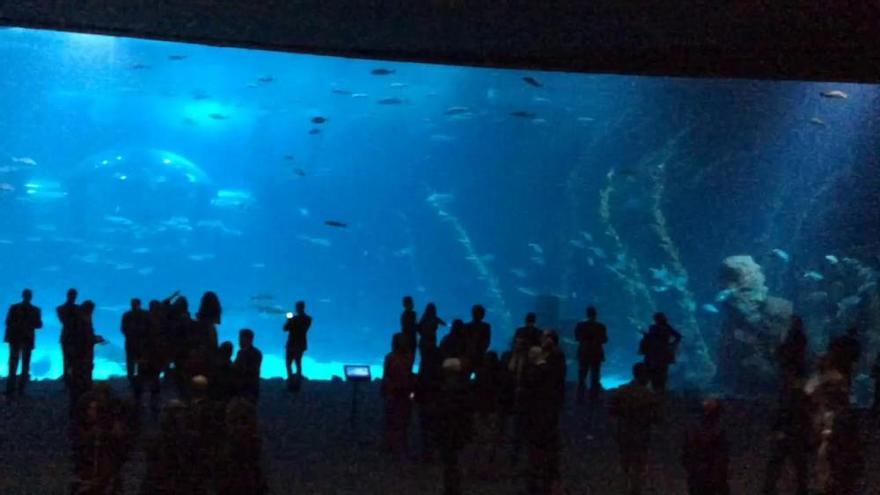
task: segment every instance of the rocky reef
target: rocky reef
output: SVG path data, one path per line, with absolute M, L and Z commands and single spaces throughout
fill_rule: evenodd
M 723 261 L 720 273 L 722 289 L 718 298 L 723 305 L 724 316 L 719 342 L 717 379 L 719 383 L 735 393 L 752 395 L 773 391 L 776 375 L 774 352 L 788 327 L 793 310 L 792 302 L 771 295 L 762 269 L 750 255 L 730 256 Z
M 857 368 L 857 382 L 866 382 L 869 368 L 880 351 L 880 271 L 854 258 L 838 258 L 832 255 L 825 256 L 821 266 L 813 266 L 814 270 L 803 271 L 793 267 L 796 283 L 792 291 L 794 304 L 789 300 L 771 295 L 763 269 L 751 256 L 742 255 L 729 257 L 723 260 L 720 272 L 721 291 L 717 299 L 722 303 L 723 319 L 719 341 L 719 370 L 716 381 L 736 393 L 755 394 L 773 391 L 777 373 L 774 358 L 774 350 L 786 332 L 790 318 L 795 310 L 804 319 L 812 355 L 817 356 L 825 352 L 830 341 L 852 327 L 859 329 L 862 350 L 862 358 Z
M 866 374 L 880 349 L 880 290 L 877 285 L 880 280 L 880 271 L 855 258 L 845 257 L 839 260 L 833 254 L 824 257 L 822 266 L 817 266 L 815 271 L 809 271 L 799 275 L 796 290 L 798 307 L 803 313 L 813 350 L 818 353 L 825 349 L 830 340 L 852 327 L 858 328 L 863 349 L 862 358 L 857 369 L 859 374 Z

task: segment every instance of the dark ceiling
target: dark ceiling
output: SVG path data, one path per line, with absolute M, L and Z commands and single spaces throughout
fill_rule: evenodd
M 593 72 L 880 82 L 880 2 L 834 2 L 775 0 L 630 1 L 626 0 L 519 0 L 141 0 L 0 0 L 0 23 L 12 25 L 335 55 L 458 64 Z

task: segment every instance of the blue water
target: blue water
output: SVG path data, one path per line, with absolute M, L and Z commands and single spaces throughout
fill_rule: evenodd
M 97 303 L 96 330 L 112 343 L 99 349 L 96 377 L 123 373 L 119 320 L 130 298 L 159 299 L 180 288 L 194 306 L 204 290 L 218 291 L 224 308 L 220 339 L 235 341 L 239 328 L 255 329 L 267 377 L 283 376 L 284 313 L 303 298 L 314 321 L 305 368 L 313 379 L 341 374 L 342 363 L 379 364 L 398 325 L 401 296 L 411 293 L 419 309 L 434 300 L 444 319 L 465 318 L 474 302 L 486 305 L 495 349 L 504 349 L 525 312 L 537 309 L 544 325 L 557 327 L 567 340 L 587 304 L 596 304 L 610 330 L 609 383 L 622 377 L 636 357 L 635 344 L 653 309 L 665 309 L 675 323 L 692 317 L 709 347 L 717 336 L 720 317 L 703 306 L 713 303 L 719 263 L 726 256 L 745 253 L 772 264 L 771 248 L 786 249 L 802 269 L 820 266 L 823 255 L 851 256 L 876 266 L 880 88 L 871 85 L 678 79 L 497 70 L 320 57 L 12 28 L 0 30 L 0 298 L 11 305 L 23 287 L 31 287 L 45 315 L 32 365 L 38 378 L 59 376 L 58 323 L 53 314 L 69 286 Z M 795 289 L 782 273 L 774 279 L 780 293 Z M 848 98 L 823 98 L 821 91 L 844 91 Z M 651 305 L 631 295 L 647 288 Z

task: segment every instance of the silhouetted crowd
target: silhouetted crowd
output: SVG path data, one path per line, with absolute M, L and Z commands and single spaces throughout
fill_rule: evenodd
M 221 323 L 222 305 L 214 292 L 205 292 L 193 319 L 186 298 L 176 292 L 166 299 L 150 301 L 146 311 L 135 298 L 121 320 L 131 397 L 121 397 L 106 384 L 93 382 L 94 348 L 107 342 L 94 332 L 94 302 L 77 303 L 78 292 L 72 288 L 56 311 L 62 329 L 63 381 L 70 398 L 70 434 L 74 471 L 71 494 L 123 493 L 121 473 L 141 433 L 143 393 L 149 391 L 148 409 L 159 419 L 159 431 L 144 438 L 147 469 L 141 488 L 142 494 L 259 494 L 268 491 L 260 460 L 262 444 L 257 415 L 262 354 L 254 345 L 254 331 L 242 328 L 234 361 L 232 342 L 218 342 L 217 326 Z M 467 446 L 475 453 L 468 463 L 488 476 L 496 472 L 505 452 L 516 467 L 524 450 L 527 494 L 560 493 L 562 437 L 559 421 L 566 402 L 567 361 L 557 330 L 540 329 L 534 312 L 528 314 L 506 350 L 491 351 L 492 329 L 482 305 L 473 306 L 469 322 L 455 318 L 441 339 L 438 330 L 447 325 L 430 302 L 419 318 L 412 297 L 404 297 L 399 332 L 394 334 L 383 366 L 384 447 L 395 462 L 405 462 L 418 455 L 425 463 L 439 459 L 443 469 L 443 494 L 464 493 L 461 456 Z M 788 461 L 795 471 L 799 495 L 806 495 L 811 478 L 829 495 L 857 494 L 864 467 L 858 415 L 849 404 L 854 371 L 862 350 L 855 328 L 833 340 L 823 355 L 812 357 L 802 320 L 793 316 L 791 326 L 776 352 L 780 386 L 769 459 L 764 472 L 763 494 L 772 495 Z M 597 408 L 605 406 L 614 423 L 620 466 L 630 494 L 641 494 L 645 483 L 653 430 L 662 426 L 668 376 L 682 338 L 662 313 L 655 314 L 637 349 L 643 359 L 632 367 L 633 380 L 604 397 L 601 376 L 609 334 L 591 306 L 572 332 L 577 345 L 577 405 L 585 404 L 590 423 Z M 728 494 L 729 445 L 723 423 L 724 403 L 715 398 L 704 401 L 701 419 L 686 430 L 681 457 L 691 495 Z M 25 394 L 36 331 L 43 326 L 41 310 L 32 304 L 32 291 L 24 290 L 21 302 L 9 307 L 5 337 L 10 349 L 6 395 L 11 399 Z M 312 322 L 301 300 L 282 326 L 288 337 L 285 356 L 289 390 L 299 392 L 303 379 L 303 359 Z M 874 415 L 880 414 L 880 355 L 871 370 L 875 383 Z M 410 452 L 410 423 L 418 417 L 418 453 Z M 172 385 L 176 398 L 160 405 L 163 385 Z M 510 439 L 509 449 L 502 449 L 502 439 Z
M 61 327 L 60 341 L 63 359 L 63 382 L 69 394 L 70 421 L 68 430 L 73 454 L 74 477 L 70 492 L 74 494 L 122 493 L 122 470 L 139 436 L 143 391 L 149 390 L 149 409 L 159 420 L 159 433 L 145 438 L 147 470 L 141 489 L 142 494 L 195 494 L 202 493 L 247 494 L 266 493 L 267 486 L 260 465 L 261 440 L 256 409 L 260 386 L 261 353 L 254 345 L 254 332 L 243 328 L 239 333 L 239 351 L 232 361 L 233 347 L 231 342 L 218 343 L 216 325 L 220 324 L 222 310 L 218 296 L 212 292 L 204 293 L 194 319 L 190 313 L 187 299 L 176 292 L 164 300 L 152 300 L 145 311 L 139 299 L 132 299 L 130 309 L 121 318 L 121 331 L 125 340 L 126 370 L 132 397 L 120 397 L 106 384 L 92 382 L 96 346 L 107 342 L 93 327 L 94 301 L 77 302 L 77 290 L 69 289 L 65 302 L 56 311 Z M 11 348 L 6 393 L 9 399 L 25 394 L 36 330 L 43 326 L 41 310 L 32 304 L 32 291 L 24 290 L 21 303 L 13 304 L 7 315 L 5 340 Z M 177 397 L 161 406 L 160 399 L 163 380 L 174 387 Z M 21 374 L 16 373 L 21 361 Z

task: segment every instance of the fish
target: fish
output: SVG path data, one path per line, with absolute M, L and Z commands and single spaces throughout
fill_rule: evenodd
M 583 123 L 594 122 L 595 120 L 595 118 L 583 116 L 577 117 L 576 121 Z
M 299 214 L 304 217 L 309 217 L 310 215 L 310 210 L 304 207 L 299 207 L 298 210 Z
M 294 160 L 294 156 L 290 154 L 286 154 L 288 155 L 284 155 L 283 158 L 286 161 L 292 161 Z
M 526 295 L 534 297 L 537 296 L 537 292 L 534 289 L 526 287 L 517 287 L 517 291 Z
M 174 61 L 180 61 L 184 60 L 189 57 L 186 55 L 177 54 L 173 54 L 168 56 L 168 59 Z
M 595 246 L 591 246 L 586 249 L 590 251 L 591 251 L 596 258 L 603 259 L 606 257 L 606 254 L 602 248 Z
M 833 99 L 848 99 L 848 94 L 840 90 L 827 90 L 819 93 L 823 97 Z
M 790 259 L 790 255 L 785 251 L 781 249 L 775 248 L 774 249 L 770 251 L 773 255 L 785 262 L 788 262 Z
M 527 277 L 527 275 L 526 271 L 520 268 L 512 268 L 508 271 L 518 278 L 522 279 Z
M 316 116 L 311 119 L 312 123 L 320 125 L 326 123 L 328 119 L 322 116 Z
M 19 171 L 21 168 L 17 166 L 0 166 L 0 173 L 11 173 Z
M 392 253 L 395 257 L 402 257 L 413 256 L 414 254 L 414 249 L 412 246 L 408 246 L 397 250 Z
M 343 89 L 334 88 L 331 91 L 332 94 L 340 95 L 349 96 L 353 94 L 351 91 Z
M 378 100 L 377 103 L 381 105 L 399 105 L 405 102 L 401 99 L 396 97 L 392 97 L 390 98 L 386 98 Z
M 57 231 L 57 227 L 55 225 L 51 224 L 39 224 L 34 227 L 34 228 L 41 231 L 48 232 L 53 232 Z
M 104 220 L 115 225 L 130 226 L 135 223 L 131 220 L 122 216 L 114 215 L 105 215 Z
M 702 310 L 708 313 L 714 314 L 718 314 L 719 313 L 719 309 L 715 306 L 712 304 L 705 304 L 701 306 Z
M 265 263 L 262 263 L 258 262 L 256 263 L 252 263 L 251 266 L 252 268 L 257 269 L 262 269 L 266 267 Z
M 340 228 L 347 228 L 349 224 L 340 221 L 334 220 L 325 220 L 324 224 L 331 227 Z
M 12 245 L 14 244 L 13 241 L 6 239 L 0 239 L 0 245 Z
M 113 266 L 117 270 L 129 270 L 135 267 L 133 265 L 129 263 L 118 263 Z
M 827 127 L 827 123 L 825 121 L 818 117 L 813 117 L 808 121 L 811 123 L 817 126 L 822 127 Z
M 197 262 L 207 261 L 215 258 L 215 255 L 211 253 L 201 253 L 199 254 L 192 254 L 188 256 L 188 259 Z
M 529 76 L 527 76 L 522 78 L 523 81 L 527 84 L 534 87 L 543 87 L 543 84 L 533 77 Z
M 824 276 L 821 274 L 817 272 L 813 271 L 809 271 L 804 274 L 804 279 L 816 282 L 824 280 Z
M 56 272 L 60 271 L 60 267 L 57 265 L 51 265 L 41 268 L 41 271 L 48 272 Z
M 325 247 L 330 247 L 332 244 L 330 240 L 324 238 L 320 238 L 312 237 L 302 234 L 298 236 L 298 239 L 305 241 L 318 246 Z
M 436 192 L 426 197 L 426 201 L 433 204 L 444 204 L 449 202 L 455 199 L 454 194 L 450 193 L 436 193 Z
M 589 242 L 593 242 L 593 238 L 592 235 L 585 231 L 580 231 L 581 235 Z
M 257 79 L 257 81 L 264 84 L 274 82 L 275 80 L 273 76 L 269 75 L 270 76 L 264 76 Z
M 138 274 L 144 276 L 152 274 L 154 272 L 154 268 L 152 267 L 145 267 L 138 270 L 137 271 Z
M 464 114 L 471 113 L 471 111 L 468 107 L 462 106 L 454 106 L 448 108 L 445 112 L 444 110 L 444 115 L 451 116 L 460 115 Z
M 848 307 L 851 307 L 859 305 L 863 299 L 857 295 L 852 295 L 854 296 L 849 296 L 841 300 L 837 303 L 838 309 L 842 310 Z
M 96 264 L 99 260 L 98 254 L 94 253 L 89 253 L 84 255 L 77 255 L 73 257 L 75 259 L 81 262 L 89 264 Z
M 11 157 L 11 162 L 29 166 L 37 166 L 38 164 L 33 158 L 29 157 Z
M 830 264 L 835 265 L 839 263 L 839 259 L 836 256 L 832 255 L 827 255 L 824 257 Z
M 734 289 L 729 288 L 721 291 L 717 294 L 714 299 L 715 303 L 721 303 L 726 301 L 735 293 Z
M 219 113 L 213 113 L 209 114 L 209 117 L 214 120 L 226 120 L 228 117 L 226 115 Z
M 197 90 L 192 93 L 192 99 L 196 101 L 201 101 L 206 100 L 210 98 L 210 95 L 206 92 L 201 90 Z
M 519 118 L 526 118 L 531 119 L 536 117 L 536 114 L 526 111 L 515 111 L 510 113 L 511 116 Z
M 285 315 L 289 312 L 280 306 L 276 305 L 257 305 L 255 306 L 259 313 L 270 315 Z
M 253 301 L 260 301 L 275 300 L 275 296 L 273 294 L 265 293 L 259 293 L 254 295 L 249 298 Z
M 457 141 L 455 137 L 443 134 L 433 134 L 429 136 L 430 141 L 445 143 Z
M 366 93 L 353 93 L 352 95 L 351 93 L 351 98 L 364 98 L 368 97 L 368 94 Z
M 312 129 L 307 133 L 310 135 L 319 135 L 321 132 L 321 130 L 319 129 Z
M 396 82 L 395 83 L 391 83 L 389 86 L 390 88 L 399 89 L 405 88 L 408 87 L 408 84 L 404 83 Z
M 304 169 L 300 168 L 295 168 L 294 170 L 293 168 L 293 173 L 299 177 L 306 177 L 307 174 L 306 173 Z
M 140 63 L 135 63 L 129 67 L 133 70 L 140 70 L 149 68 L 150 66 L 146 64 Z
M 534 263 L 542 266 L 545 265 L 545 261 L 543 257 L 538 256 L 534 256 L 530 258 Z
M 549 99 L 544 97 L 534 97 L 533 100 L 534 101 L 538 103 L 551 103 L 553 102 Z
M 539 254 L 543 254 L 543 249 L 539 244 L 535 243 L 529 243 L 528 245 L 535 253 Z
M 584 249 L 585 245 L 584 241 L 577 239 L 572 239 L 568 241 L 569 244 L 579 249 Z
M 392 69 L 382 68 L 378 68 L 371 70 L 371 75 L 381 76 L 385 76 L 394 74 L 396 71 Z
M 0 194 L 7 194 L 15 192 L 15 187 L 8 183 L 0 183 Z

